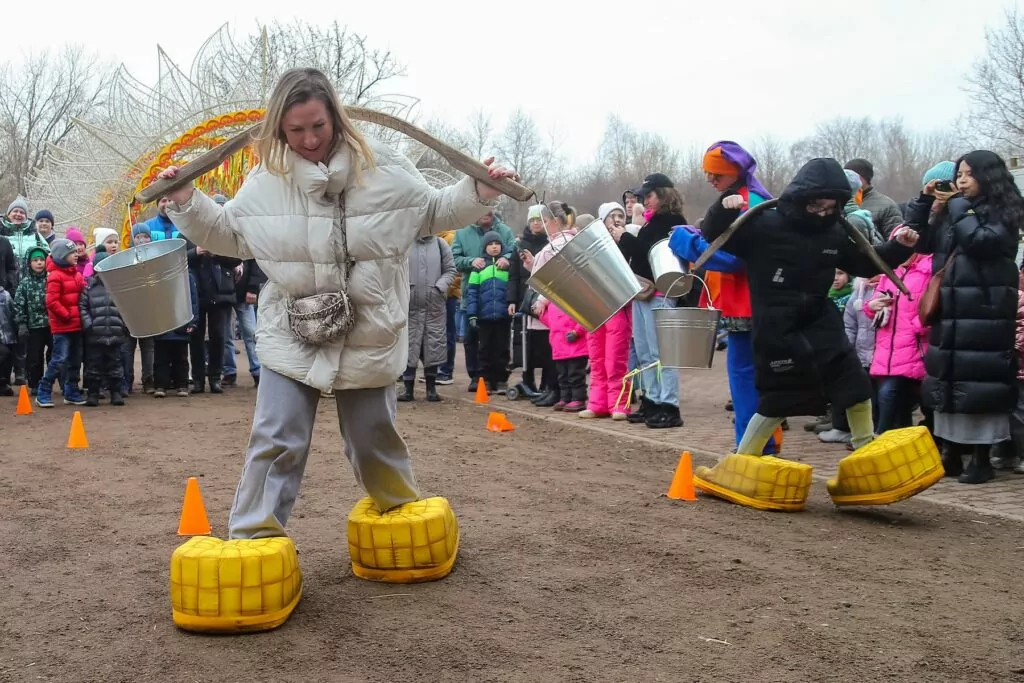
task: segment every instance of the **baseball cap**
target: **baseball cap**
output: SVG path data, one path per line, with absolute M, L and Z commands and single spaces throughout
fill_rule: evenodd
M 643 184 L 638 188 L 632 190 L 633 194 L 642 199 L 648 194 L 658 188 L 672 188 L 675 186 L 668 176 L 662 173 L 654 173 L 647 176 L 644 180 Z

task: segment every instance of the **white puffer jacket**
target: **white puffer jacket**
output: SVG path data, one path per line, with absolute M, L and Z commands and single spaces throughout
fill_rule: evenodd
M 251 172 L 236 197 L 222 207 L 197 189 L 185 205 L 170 204 L 166 213 L 181 233 L 194 243 L 218 255 L 256 260 L 269 280 L 260 295 L 256 340 L 261 365 L 314 388 L 344 390 L 388 386 L 405 370 L 408 352 L 407 316 L 409 303 L 407 255 L 416 237 L 463 227 L 474 222 L 498 202 L 479 199 L 472 178 L 440 190 L 432 189 L 405 156 L 373 139 L 369 140 L 376 162 L 376 171 L 363 170 L 361 184 L 356 182 L 350 154 L 338 152 L 325 167 L 291 154 L 290 172 L 282 178 L 258 167 Z M 347 337 L 320 348 L 304 344 L 291 333 L 285 300 L 338 291 L 344 276 L 332 247 L 332 231 L 340 217 L 337 195 L 344 191 L 348 248 L 355 263 L 347 290 L 356 310 L 356 323 Z

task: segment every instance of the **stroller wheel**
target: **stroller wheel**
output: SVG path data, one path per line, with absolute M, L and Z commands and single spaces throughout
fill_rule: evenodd
M 512 386 L 507 388 L 506 393 L 506 397 L 510 400 L 514 401 L 518 399 L 520 395 L 520 391 L 516 386 Z

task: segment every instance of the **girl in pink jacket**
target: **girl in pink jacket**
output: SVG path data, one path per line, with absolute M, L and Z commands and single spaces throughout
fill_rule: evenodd
M 880 434 L 888 430 L 912 426 L 914 408 L 919 403 L 921 382 L 925 377 L 924 357 L 928 341 L 929 328 L 922 325 L 917 312 L 919 299 L 926 289 L 932 274 L 932 256 L 915 254 L 895 271 L 912 293 L 912 301 L 898 290 L 888 277 L 882 276 L 872 298 L 864 303 L 864 312 L 874 323 L 876 330 L 875 349 L 870 373 L 878 382 L 879 415 L 876 430 Z
M 580 418 L 604 418 L 610 416 L 615 420 L 625 420 L 629 412 L 627 395 L 620 400 L 623 379 L 628 369 L 629 347 L 632 335 L 631 306 L 626 306 L 595 331 L 587 336 L 587 350 L 590 361 L 590 384 L 588 396 L 587 409 L 579 413 Z M 625 208 L 613 202 L 600 205 L 598 216 L 607 228 L 624 227 L 626 223 Z
M 539 319 L 550 329 L 549 338 L 558 379 L 561 400 L 553 406 L 554 410 L 579 413 L 585 409 L 587 397 L 586 383 L 587 379 L 586 370 L 588 358 L 587 351 L 587 333 L 581 326 L 554 303 L 549 302 L 538 306 Z

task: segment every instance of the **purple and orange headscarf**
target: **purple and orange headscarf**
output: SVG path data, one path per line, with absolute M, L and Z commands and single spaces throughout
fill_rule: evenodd
M 703 161 L 704 171 L 711 173 L 725 174 L 738 171 L 738 175 L 748 189 L 766 199 L 771 199 L 772 195 L 760 182 L 755 175 L 757 167 L 756 161 L 751 154 L 738 144 L 731 141 L 719 141 L 712 144 L 705 153 Z

